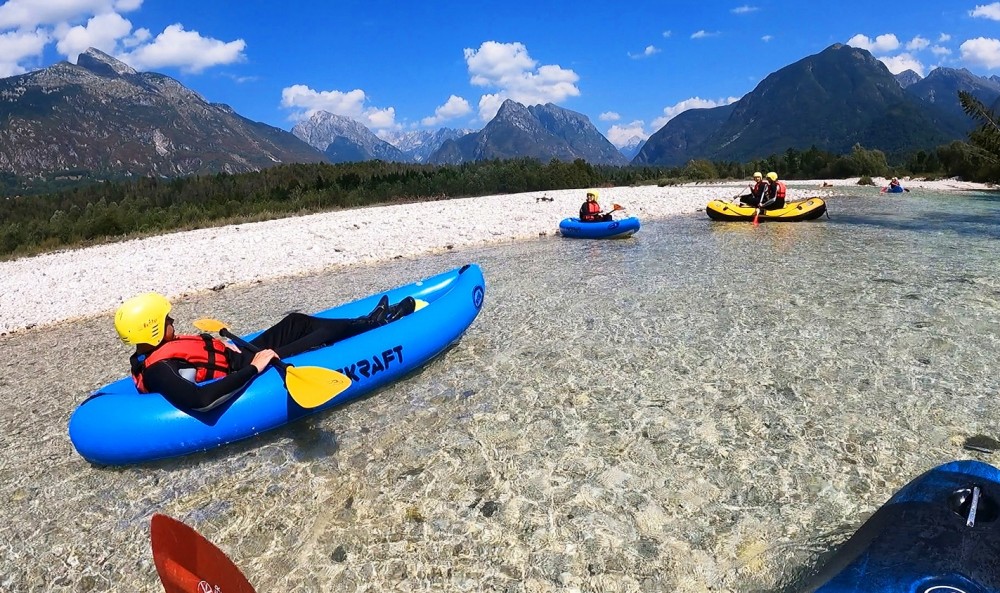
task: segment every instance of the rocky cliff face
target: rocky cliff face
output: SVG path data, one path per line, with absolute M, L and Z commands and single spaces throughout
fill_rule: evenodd
M 170 77 L 154 73 L 140 73 L 98 50 L 90 49 L 81 54 L 76 65 L 64 62 L 27 74 L 0 79 L 0 170 L 22 177 L 42 177 L 83 171 L 101 177 L 154 175 L 167 176 L 252 171 L 282 163 L 324 161 L 322 154 L 283 130 L 241 117 L 227 106 L 211 103 Z
M 296 124 L 291 133 L 324 153 L 330 162 L 353 162 L 378 159 L 383 161 L 404 162 L 410 160 L 397 148 L 379 138 L 364 125 L 348 117 L 334 114 L 324 111 L 318 111 L 309 118 Z

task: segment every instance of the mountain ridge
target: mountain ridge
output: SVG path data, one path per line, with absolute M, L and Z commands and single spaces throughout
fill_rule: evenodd
M 651 136 L 633 160 L 632 164 L 681 165 L 692 159 L 747 161 L 782 152 L 790 148 L 805 150 L 813 146 L 834 153 L 847 153 L 856 144 L 883 151 L 893 159 L 919 149 L 930 149 L 964 136 L 962 125 L 954 112 L 935 107 L 911 89 L 919 90 L 927 81 L 944 79 L 943 75 L 929 76 L 904 88 L 886 66 L 868 51 L 841 44 L 833 44 L 817 54 L 804 58 L 765 77 L 754 89 L 732 104 L 678 115 Z M 947 91 L 957 104 L 957 88 Z

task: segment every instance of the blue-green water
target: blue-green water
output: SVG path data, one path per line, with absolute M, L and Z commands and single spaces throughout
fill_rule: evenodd
M 174 306 L 181 327 L 197 317 L 217 317 L 246 332 L 274 322 L 290 309 L 313 311 L 475 260 L 483 266 L 488 285 L 485 309 L 461 342 L 418 374 L 359 402 L 259 438 L 200 455 L 124 469 L 94 468 L 76 456 L 65 434 L 68 416 L 89 390 L 124 374 L 127 354 L 104 318 L 0 338 L 7 359 L 0 374 L 0 449 L 0 591 L 157 591 L 158 585 L 149 552 L 148 525 L 152 512 L 164 512 L 187 522 L 225 549 L 260 591 L 558 591 L 759 591 L 789 587 L 907 481 L 942 461 L 979 456 L 960 447 L 970 434 L 1000 435 L 997 316 L 1000 306 L 996 261 L 1000 201 L 988 195 L 929 195 L 914 191 L 898 197 L 836 196 L 830 199 L 830 217 L 807 223 L 714 223 L 702 214 L 647 222 L 634 238 L 622 241 L 577 241 L 553 237 L 256 285 L 192 298 Z

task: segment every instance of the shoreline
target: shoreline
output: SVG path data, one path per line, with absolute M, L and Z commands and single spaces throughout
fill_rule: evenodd
M 587 188 L 451 199 L 352 209 L 174 233 L 55 252 L 0 262 L 0 337 L 60 323 L 112 313 L 122 301 L 140 292 L 157 291 L 173 300 L 201 292 L 262 281 L 313 274 L 347 265 L 368 264 L 435 253 L 456 248 L 500 244 L 558 234 L 559 220 L 576 215 Z M 625 207 L 624 215 L 653 220 L 699 212 L 711 200 L 732 198 L 728 191 L 743 193 L 748 182 L 728 181 L 664 186 L 619 187 L 599 189 L 601 203 L 606 209 L 616 202 Z M 818 195 L 824 198 L 847 186 L 857 188 L 857 177 L 844 180 L 789 181 L 789 199 Z M 993 190 L 989 185 L 948 179 L 932 181 L 902 179 L 905 188 L 951 192 Z M 883 178 L 872 178 L 879 188 Z

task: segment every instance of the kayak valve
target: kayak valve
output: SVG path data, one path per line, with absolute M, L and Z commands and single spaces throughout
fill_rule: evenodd
M 985 494 L 980 486 L 973 485 L 955 490 L 948 498 L 948 505 L 950 509 L 964 519 L 967 527 L 974 527 L 977 521 L 984 523 L 995 521 L 998 517 L 998 505 L 989 495 Z

